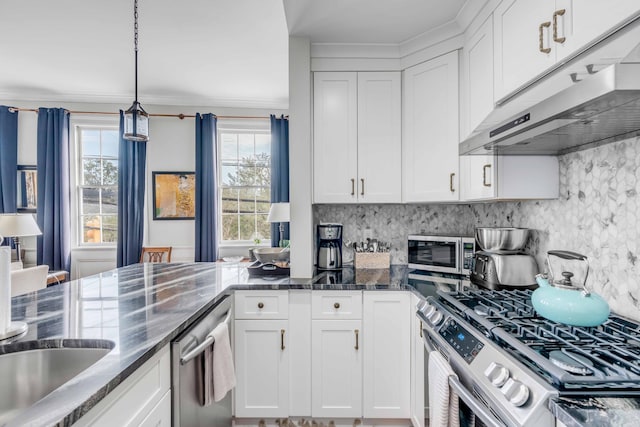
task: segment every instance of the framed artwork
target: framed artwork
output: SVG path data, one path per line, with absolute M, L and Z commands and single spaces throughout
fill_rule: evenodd
M 37 175 L 36 166 L 30 165 L 18 165 L 17 190 L 17 211 L 21 213 L 35 213 L 37 206 Z
M 152 172 L 153 184 L 153 220 L 187 220 L 195 218 L 195 172 Z

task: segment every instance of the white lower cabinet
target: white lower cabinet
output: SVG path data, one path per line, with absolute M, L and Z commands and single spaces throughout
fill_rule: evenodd
M 171 390 L 170 386 L 171 374 L 169 346 L 166 346 L 121 383 L 85 415 L 74 425 L 81 426 L 161 426 L 171 426 Z
M 406 292 L 381 291 L 364 292 L 363 301 L 363 367 L 364 371 L 363 394 L 363 414 L 365 418 L 385 418 L 408 419 L 410 415 L 410 379 L 411 375 L 410 314 L 410 295 Z
M 235 320 L 235 361 L 237 385 L 235 392 L 235 417 L 287 417 L 289 413 L 288 403 L 289 399 L 288 387 L 289 383 L 289 353 L 287 347 L 287 335 L 288 321 L 283 319 L 277 320 Z
M 312 320 L 312 417 L 353 417 L 358 418 L 362 416 L 362 339 L 361 335 L 362 327 L 362 320 Z
M 235 391 L 235 419 L 274 419 L 289 418 L 294 421 L 305 418 L 333 420 L 338 425 L 352 419 L 380 420 L 408 425 L 412 416 L 413 388 L 419 389 L 419 385 L 412 382 L 412 369 L 413 365 L 411 335 L 412 317 L 411 294 L 403 291 L 290 291 L 287 301 L 288 310 L 281 303 L 274 316 L 287 316 L 288 319 L 255 319 L 258 315 L 250 309 L 236 311 L 234 343 L 237 384 Z M 268 308 L 268 291 L 260 291 L 260 298 L 249 298 L 252 291 L 241 291 L 245 297 L 236 300 L 254 300 L 248 307 L 262 303 L 262 310 Z

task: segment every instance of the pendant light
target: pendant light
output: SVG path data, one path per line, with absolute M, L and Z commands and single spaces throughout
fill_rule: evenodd
M 134 0 L 134 30 L 135 74 L 135 99 L 131 107 L 125 112 L 124 121 L 124 130 L 123 139 L 132 141 L 145 142 L 149 140 L 148 123 L 149 118 L 148 114 L 142 107 L 138 101 L 138 0 Z

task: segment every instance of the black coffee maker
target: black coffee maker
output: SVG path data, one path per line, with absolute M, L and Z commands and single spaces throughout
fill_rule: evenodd
M 342 224 L 319 224 L 317 227 L 317 261 L 316 265 L 318 269 L 325 270 L 336 270 L 342 268 Z

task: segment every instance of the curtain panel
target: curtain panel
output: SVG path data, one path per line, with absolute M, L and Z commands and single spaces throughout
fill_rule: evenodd
M 127 141 L 123 138 L 124 128 L 124 113 L 120 109 L 119 142 L 118 178 L 118 230 L 117 253 L 117 267 L 121 267 L 139 262 L 143 243 L 144 216 L 145 177 L 146 155 L 146 142 Z
M 274 115 L 270 115 L 271 135 L 271 203 L 289 202 L 289 128 L 288 119 L 283 115 L 278 119 Z M 271 226 L 271 243 L 272 247 L 277 247 L 279 243 L 279 224 L 274 222 Z M 284 224 L 284 231 L 282 239 L 289 240 L 289 222 Z
M 47 264 L 51 270 L 70 270 L 70 186 L 69 173 L 70 167 L 69 113 L 63 108 L 39 108 L 38 112 L 37 135 L 37 184 L 38 188 L 37 199 L 37 222 L 43 234 L 38 237 L 37 265 Z
M 17 209 L 17 163 L 18 159 L 17 155 L 18 137 L 18 111 L 10 111 L 10 108 L 6 106 L 0 106 L 0 213 L 15 213 Z
M 199 262 L 213 262 L 217 260 L 218 256 L 216 219 L 217 203 L 216 171 L 217 165 L 217 118 L 212 114 L 198 114 L 196 116 L 196 134 L 195 175 L 196 179 L 195 230 L 195 254 L 194 261 Z

